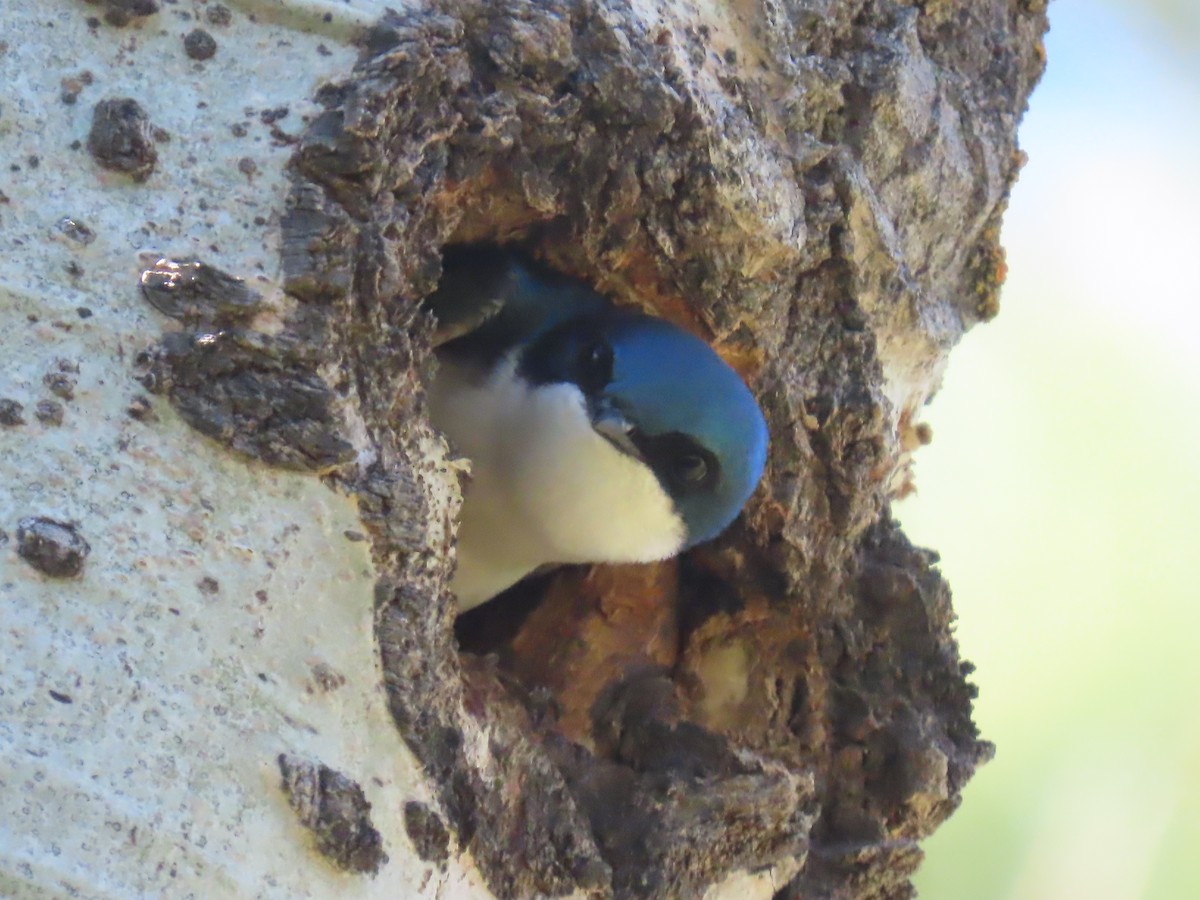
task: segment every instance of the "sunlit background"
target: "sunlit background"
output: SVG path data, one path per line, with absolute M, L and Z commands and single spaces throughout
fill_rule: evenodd
M 972 332 L 954 354 L 943 388 L 927 413 L 935 441 L 917 456 L 918 496 L 896 510 L 915 542 L 938 549 L 957 602 L 961 651 L 978 664 L 977 722 L 999 749 L 966 790 L 963 807 L 925 846 L 929 856 L 917 883 L 924 900 L 1183 900 L 1200 897 L 1200 0 L 1056 0 L 1050 4 L 1049 67 L 1020 130 L 1030 160 L 1013 194 L 1004 234 L 1010 270 L 999 319 Z

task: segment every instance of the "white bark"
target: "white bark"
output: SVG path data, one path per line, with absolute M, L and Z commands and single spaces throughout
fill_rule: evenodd
M 125 411 L 144 392 L 134 377 L 134 356 L 156 339 L 166 321 L 139 297 L 136 285 L 144 254 L 203 255 L 238 273 L 261 273 L 255 288 L 270 296 L 279 273 L 279 226 L 290 147 L 274 145 L 258 112 L 288 106 L 279 128 L 296 134 L 321 80 L 348 71 L 358 51 L 347 43 L 356 26 L 380 14 L 382 3 L 240 2 L 227 28 L 204 22 L 204 6 L 179 5 L 125 28 L 87 26 L 100 9 L 67 0 L 48 3 L 2 2 L 0 173 L 0 308 L 0 397 L 21 402 L 25 424 L 0 431 L 0 679 L 0 896 L 394 897 L 487 895 L 468 861 L 436 866 L 419 859 L 404 829 L 404 804 L 432 796 L 387 711 L 373 630 L 373 573 L 367 543 L 346 537 L 361 528 L 353 503 L 308 477 L 241 460 L 195 434 L 161 398 L 150 403 L 157 421 L 139 421 Z M 389 861 L 375 878 L 342 872 L 318 855 L 280 786 L 280 753 L 324 763 L 362 785 Z M 169 132 L 154 172 L 142 184 L 102 169 L 72 141 L 85 143 L 97 100 L 135 96 L 154 124 Z M 32 515 L 73 522 L 92 549 L 79 578 L 48 578 L 17 555 L 17 522 Z M 217 54 L 205 63 L 187 58 L 180 38 L 198 24 L 217 38 Z M 72 401 L 53 397 L 42 380 L 62 360 L 79 367 Z M 62 426 L 44 425 L 34 414 L 39 400 L 65 406 Z M 63 82 L 90 71 L 74 104 L 62 102 Z M 67 217 L 91 229 L 91 244 L 68 236 Z M 235 138 L 230 127 L 244 121 L 249 133 Z

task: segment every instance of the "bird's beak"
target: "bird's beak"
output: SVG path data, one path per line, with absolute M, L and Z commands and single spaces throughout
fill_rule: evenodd
M 641 454 L 632 438 L 634 427 L 619 411 L 611 407 L 606 407 L 599 410 L 593 418 L 592 424 L 595 431 L 607 440 L 620 451 L 636 459 L 642 459 Z

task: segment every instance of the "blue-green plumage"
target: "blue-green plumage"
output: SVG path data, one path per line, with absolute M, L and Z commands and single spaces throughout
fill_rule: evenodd
M 489 367 L 516 345 L 527 343 L 562 322 L 578 316 L 593 314 L 611 306 L 607 300 L 580 282 L 520 260 L 508 251 L 493 247 L 453 247 L 447 250 L 443 263 L 443 274 L 436 292 L 425 300 L 425 306 L 437 319 L 440 357 L 467 361 L 476 366 Z

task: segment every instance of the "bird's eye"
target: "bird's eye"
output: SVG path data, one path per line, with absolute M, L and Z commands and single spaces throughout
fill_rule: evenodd
M 611 347 L 604 341 L 596 340 L 584 344 L 578 360 L 578 383 L 585 393 L 597 393 L 612 381 L 613 369 L 613 353 Z
M 680 432 L 670 432 L 658 435 L 649 435 L 636 431 L 629 435 L 640 453 L 674 496 L 692 496 L 716 490 L 721 482 L 721 463 L 717 456 L 691 436 Z
M 698 485 L 704 482 L 708 473 L 708 463 L 701 455 L 693 453 L 685 453 L 675 458 L 673 464 L 676 477 L 685 484 Z

